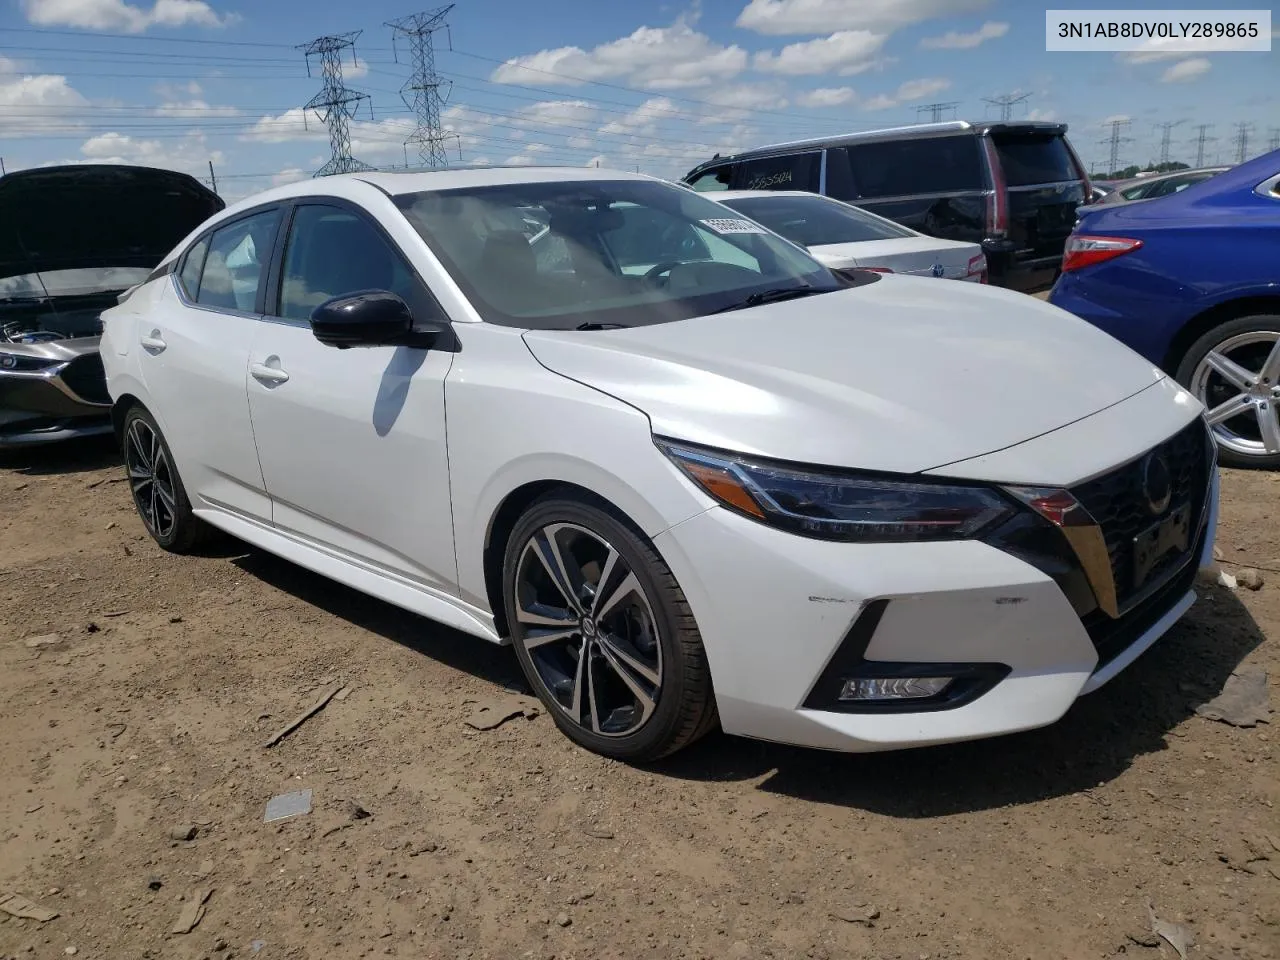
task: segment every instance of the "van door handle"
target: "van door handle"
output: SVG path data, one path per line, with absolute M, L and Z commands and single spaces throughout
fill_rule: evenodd
M 166 349 L 167 345 L 160 335 L 160 331 L 154 328 L 149 335 L 140 338 L 140 343 L 142 347 L 152 354 L 158 354 L 162 352 Z
M 264 385 L 271 386 L 286 382 L 290 379 L 289 374 L 278 366 L 271 366 L 265 363 L 255 363 L 250 364 L 249 371 L 252 376 Z

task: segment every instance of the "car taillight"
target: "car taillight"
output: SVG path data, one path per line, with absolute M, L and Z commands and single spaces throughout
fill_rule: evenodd
M 1107 261 L 1143 247 L 1143 240 L 1127 238 L 1073 234 L 1067 240 L 1064 250 L 1062 269 L 1064 273 Z
M 966 277 L 972 277 L 979 274 L 979 282 L 984 284 L 989 282 L 988 266 L 985 255 L 980 254 L 969 259 L 966 272 Z
M 993 191 L 986 199 L 986 234 L 991 237 L 1002 236 L 1008 232 L 1007 186 L 996 147 L 990 138 L 983 138 L 984 149 L 992 179 Z

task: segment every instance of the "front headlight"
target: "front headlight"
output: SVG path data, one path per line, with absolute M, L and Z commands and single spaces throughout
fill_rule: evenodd
M 760 521 L 811 538 L 857 542 L 907 542 L 967 539 L 1012 515 L 1017 508 L 996 491 L 981 487 L 788 466 L 659 439 L 658 447 L 701 489 L 725 506 Z
M 29 356 L 20 354 L 0 353 L 0 371 L 35 372 L 53 367 L 64 361 Z

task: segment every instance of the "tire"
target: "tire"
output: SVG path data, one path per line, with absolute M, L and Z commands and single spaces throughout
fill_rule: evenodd
M 147 532 L 165 550 L 180 554 L 192 552 L 215 537 L 215 530 L 194 515 L 169 447 L 152 415 L 143 407 L 134 405 L 125 416 L 122 428 L 122 440 L 128 481 L 135 506 Z
M 1175 377 L 1212 412 L 1221 411 L 1224 417 L 1212 426 L 1218 442 L 1220 463 L 1230 467 L 1280 469 L 1280 315 L 1252 315 L 1235 318 L 1211 329 L 1193 343 L 1178 365 Z M 1238 405 L 1241 414 L 1225 417 Z
M 684 594 L 653 546 L 610 512 L 571 495 L 555 493 L 534 503 L 518 521 L 508 541 L 503 565 L 503 596 L 513 644 L 523 672 L 561 731 L 584 748 L 617 760 L 640 763 L 659 759 L 687 746 L 715 726 L 717 718 L 709 669 L 697 626 Z

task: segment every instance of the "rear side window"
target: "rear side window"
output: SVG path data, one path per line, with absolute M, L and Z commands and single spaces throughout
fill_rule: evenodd
M 984 188 L 984 176 L 977 137 L 942 137 L 865 143 L 846 147 L 857 197 L 868 199 L 923 194 L 980 191 Z
M 196 299 L 201 306 L 244 312 L 254 312 L 266 262 L 270 257 L 281 212 L 277 209 L 245 217 L 215 231 L 211 236 Z
M 1007 186 L 1022 186 L 1082 179 L 1075 167 L 1065 141 L 1061 136 L 1041 136 L 993 137 Z
M 192 301 L 196 300 L 198 292 L 200 275 L 202 271 L 209 244 L 209 238 L 205 237 L 196 243 L 188 252 L 179 275 L 179 281 L 186 296 Z
M 687 183 L 696 191 L 701 192 L 723 191 L 729 189 L 733 169 L 733 165 L 723 165 L 705 171 Z
M 754 190 L 799 190 L 813 192 L 818 190 L 821 161 L 821 152 L 804 153 L 769 157 L 747 160 L 741 163 L 735 180 L 737 189 Z

